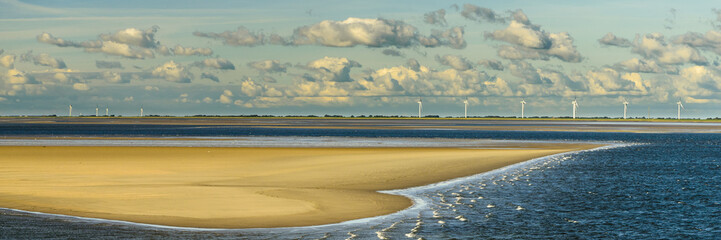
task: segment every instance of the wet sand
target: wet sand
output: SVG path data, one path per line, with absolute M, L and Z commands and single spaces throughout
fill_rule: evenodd
M 440 148 L 232 148 L 168 147 L 78 147 L 0 146 L 0 207 L 40 212 L 172 226 L 210 228 L 247 228 L 305 226 L 335 223 L 349 220 L 389 214 L 413 205 L 406 197 L 378 193 L 377 191 L 420 186 L 483 172 L 546 155 L 597 147 L 589 144 L 528 144 L 517 148 L 496 149 Z

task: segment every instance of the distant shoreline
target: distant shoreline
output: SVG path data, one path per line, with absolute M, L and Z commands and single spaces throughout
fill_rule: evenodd
M 433 129 L 458 130 L 509 131 L 557 131 L 580 132 L 618 132 L 651 133 L 721 133 L 721 120 L 654 120 L 632 119 L 628 120 L 612 119 L 548 119 L 480 118 L 363 118 L 307 117 L 0 117 L 0 127 L 21 124 L 39 125 L 44 124 L 67 124 L 88 125 L 92 124 L 103 125 L 110 124 L 159 125 L 208 126 L 240 126 L 250 128 L 275 128 L 280 129 L 289 128 L 328 129 L 375 129 L 410 130 Z
M 447 117 L 435 116 L 425 116 L 420 118 L 412 116 L 387 116 L 379 115 L 339 116 L 341 115 L 325 116 L 306 115 L 290 116 L 258 115 L 209 115 L 187 116 L 158 116 L 153 116 L 74 116 L 70 117 L 66 116 L 0 116 L 0 120 L 6 119 L 27 120 L 44 120 L 53 119 L 57 121 L 80 120 L 78 119 L 97 120 L 106 119 L 110 120 L 127 119 L 165 119 L 169 120 L 206 119 L 284 119 L 307 120 L 317 119 L 322 120 L 341 120 L 345 119 L 354 120 L 474 120 L 497 121 L 558 121 L 581 122 L 587 121 L 594 122 L 666 122 L 670 123 L 677 122 L 696 122 L 701 123 L 705 122 L 716 123 L 721 123 L 721 118 L 708 118 L 704 119 L 696 118 L 684 118 L 680 119 L 672 118 L 626 118 L 628 119 L 605 117 L 578 117 L 575 119 L 566 116 L 564 117 L 527 117 L 523 118 L 517 117 L 484 117 L 474 116 L 465 118 L 448 116 Z

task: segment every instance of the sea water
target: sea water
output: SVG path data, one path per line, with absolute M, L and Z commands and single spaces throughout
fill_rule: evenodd
M 721 134 L 659 134 L 485 131 L 439 130 L 351 130 L 329 129 L 268 129 L 237 127 L 114 125 L 110 126 L 60 125 L 35 125 L 23 127 L 0 125 L 0 136 L 10 136 L 63 138 L 80 136 L 241 138 L 255 136 L 312 139 L 335 137 L 365 138 L 372 142 L 398 141 L 402 138 L 450 139 L 474 141 L 481 139 L 590 142 L 605 142 L 612 145 L 598 149 L 557 155 L 537 159 L 490 172 L 428 186 L 391 192 L 411 197 L 416 203 L 413 207 L 394 214 L 330 225 L 294 228 L 256 229 L 235 230 L 176 228 L 25 212 L 6 209 L 0 210 L 0 238 L 85 238 L 222 239 L 504 239 L 715 239 L 721 238 Z

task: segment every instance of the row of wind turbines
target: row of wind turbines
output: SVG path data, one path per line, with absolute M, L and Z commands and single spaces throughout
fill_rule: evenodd
M 576 98 L 571 102 L 572 106 L 572 118 L 576 119 L 577 110 L 579 106 L 578 102 Z M 622 104 L 623 104 L 623 119 L 627 119 L 627 111 L 629 103 L 624 97 Z M 521 118 L 525 118 L 525 106 L 527 103 L 524 98 L 520 101 L 521 107 Z M 677 119 L 681 119 L 681 109 L 685 109 L 680 99 L 677 103 L 678 110 L 677 111 Z M 463 101 L 464 105 L 464 118 L 468 118 L 468 110 L 469 102 L 467 98 Z M 421 118 L 422 116 L 422 98 L 419 98 L 417 102 L 418 104 L 418 117 Z M 72 112 L 73 108 L 72 105 L 69 105 L 69 109 L 68 116 L 73 117 Z M 100 106 L 96 105 L 95 112 L 95 116 L 99 118 L 99 107 Z M 142 104 L 140 107 L 140 117 L 144 117 L 144 110 Z M 106 106 L 105 111 L 105 117 L 109 116 L 109 108 L 110 107 Z
M 68 116 L 71 117 L 73 116 L 72 113 L 73 108 L 72 105 L 68 105 L 69 107 L 69 109 Z M 95 117 L 99 117 L 99 105 L 96 105 L 95 112 Z M 105 115 L 103 115 L 107 117 L 110 116 L 109 113 L 109 108 L 110 107 L 106 106 L 105 111 Z M 140 115 L 138 116 L 143 117 L 144 115 L 144 110 L 142 105 L 141 104 L 140 111 Z
M 572 106 L 572 119 L 576 119 L 577 110 L 579 106 L 578 102 L 576 98 L 571 102 Z M 623 119 L 627 119 L 627 113 L 629 102 L 623 97 Z M 677 113 L 677 119 L 681 119 L 681 109 L 685 109 L 680 99 L 676 103 L 678 108 Z M 525 118 L 525 106 L 527 103 L 524 98 L 520 101 L 521 107 L 521 118 Z M 463 101 L 464 105 L 464 118 L 468 118 L 468 108 L 469 102 L 467 98 Z M 419 98 L 417 102 L 418 104 L 418 118 L 422 118 L 422 98 Z

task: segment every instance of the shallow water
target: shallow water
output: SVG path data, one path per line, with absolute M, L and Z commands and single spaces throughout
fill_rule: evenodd
M 374 139 L 368 141 L 399 141 L 398 137 L 413 138 L 489 139 L 571 141 L 602 141 L 617 144 L 611 147 L 538 159 L 491 172 L 436 185 L 401 191 L 412 196 L 418 203 L 413 208 L 390 215 L 333 225 L 297 228 L 230 230 L 208 230 L 155 227 L 124 223 L 0 210 L 0 238 L 71 238 L 75 237 L 104 238 L 204 239 L 208 238 L 231 239 L 243 238 L 256 239 L 407 239 L 464 239 L 485 238 L 508 239 L 596 239 L 600 238 L 629 239 L 651 238 L 714 239 L 721 235 L 721 134 L 663 134 L 463 131 L 451 130 L 343 130 L 321 129 L 255 129 L 239 127 L 148 126 L 68 126 L 44 125 L 36 128 L 0 128 L 0 136 L 57 137 L 85 136 L 204 137 L 290 136 L 311 137 L 360 137 Z

